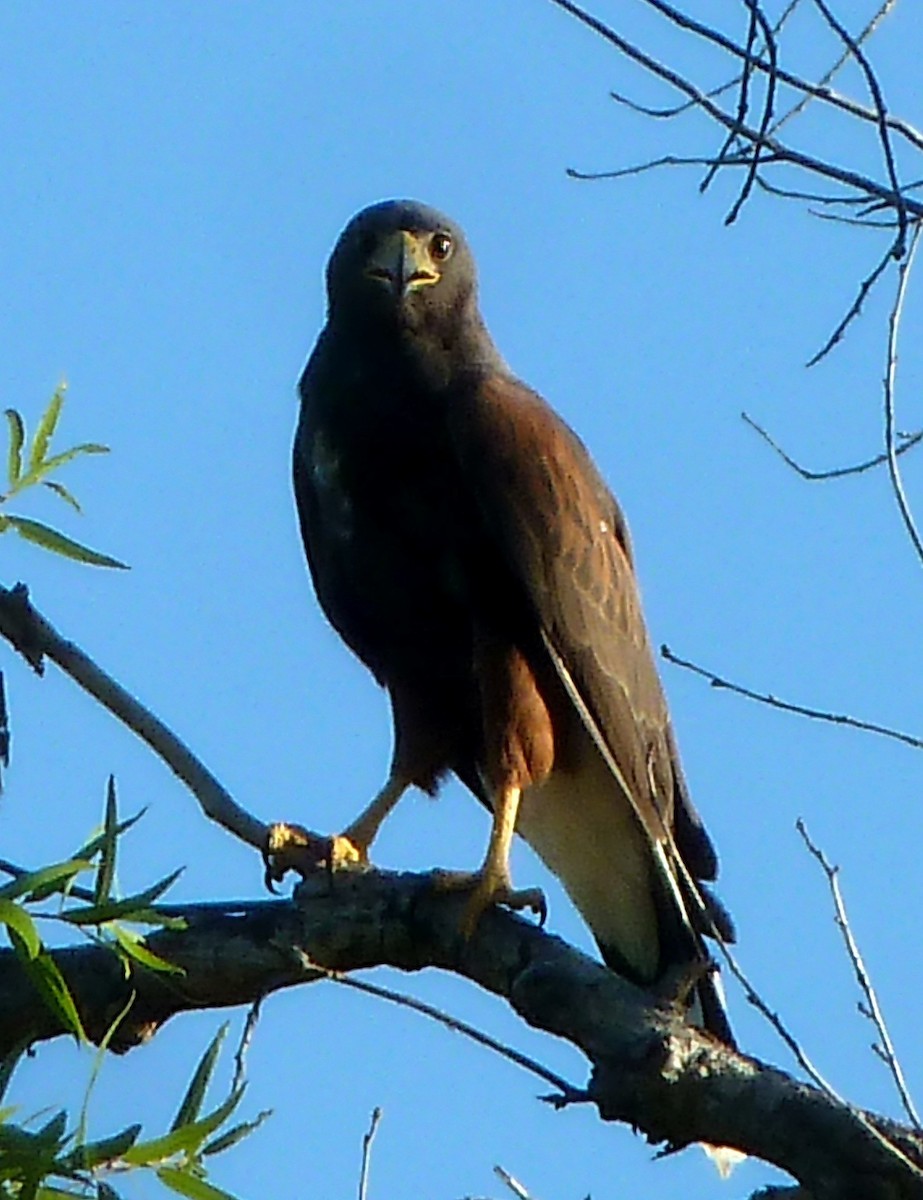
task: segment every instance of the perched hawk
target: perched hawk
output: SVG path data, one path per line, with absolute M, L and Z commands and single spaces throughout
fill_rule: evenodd
M 625 519 L 581 441 L 541 398 L 512 374 L 495 347 L 477 307 L 475 263 L 457 224 L 416 201 L 389 201 L 367 208 L 351 220 L 337 242 L 327 269 L 328 319 L 300 380 L 301 412 L 294 445 L 294 485 L 307 559 L 320 603 L 334 627 L 389 693 L 394 719 L 394 752 L 388 783 L 335 843 L 338 857 L 364 859 L 384 817 L 412 784 L 434 794 L 444 776 L 453 771 L 493 814 L 484 865 L 473 875 L 436 877 L 445 886 L 470 887 L 467 933 L 490 903 L 544 909 L 538 889 L 514 890 L 507 861 L 514 830 L 524 838 L 562 883 L 588 924 L 608 965 L 640 986 L 653 987 L 676 972 L 693 981 L 692 1018 L 728 1043 L 733 1040 L 701 935 L 734 936 L 729 920 L 703 884 L 717 875 L 716 854 L 685 788 L 671 725 L 644 624 Z M 279 825 L 270 839 L 270 852 L 283 852 L 293 828 Z

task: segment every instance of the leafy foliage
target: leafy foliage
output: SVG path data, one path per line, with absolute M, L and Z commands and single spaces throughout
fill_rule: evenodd
M 205 1159 L 228 1149 L 254 1131 L 270 1113 L 262 1112 L 253 1120 L 229 1124 L 244 1094 L 245 1084 L 236 1077 L 224 1099 L 203 1115 L 203 1109 L 228 1026 L 219 1028 L 194 1071 L 167 1133 L 140 1141 L 141 1124 L 133 1123 L 101 1139 L 89 1140 L 87 1114 L 89 1098 L 101 1068 L 105 1051 L 133 1002 L 133 995 L 101 1040 L 78 1122 L 70 1129 L 66 1111 L 45 1112 L 36 1128 L 36 1118 L 16 1122 L 17 1108 L 3 1105 L 5 1093 L 26 1046 L 0 1064 L 0 1200 L 50 1200 L 54 1198 L 95 1196 L 97 1200 L 123 1200 L 113 1181 L 143 1170 L 156 1176 L 168 1191 L 195 1200 L 235 1200 L 208 1180 Z M 0 889 L 0 923 L 41 999 L 80 1042 L 87 1043 L 86 1035 L 74 999 L 39 931 L 40 921 L 62 922 L 105 945 L 122 959 L 127 975 L 137 969 L 175 974 L 180 969 L 148 950 L 134 924 L 182 926 L 182 919 L 158 912 L 154 904 L 179 876 L 179 870 L 134 895 L 119 898 L 116 889 L 116 863 L 119 840 L 143 814 L 120 821 L 114 778 L 109 777 L 103 826 L 70 859 L 32 871 L 20 871 Z M 81 886 L 79 876 L 93 872 L 92 887 Z
M 66 393 L 66 385 L 62 381 L 40 418 L 28 449 L 25 421 L 17 410 L 11 408 L 4 410 L 10 430 L 7 460 L 8 488 L 0 497 L 0 506 L 38 484 L 47 488 L 78 513 L 82 511 L 80 505 L 70 490 L 53 476 L 72 460 L 88 455 L 108 453 L 108 447 L 97 443 L 81 443 L 65 451 L 50 455 L 51 444 L 62 412 Z M 13 530 L 23 538 L 52 552 L 91 565 L 126 569 L 126 564 L 106 554 L 94 550 L 40 521 L 0 511 L 0 533 Z

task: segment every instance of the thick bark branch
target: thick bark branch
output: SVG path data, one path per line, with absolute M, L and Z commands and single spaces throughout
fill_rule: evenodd
M 246 1003 L 275 990 L 339 972 L 386 965 L 409 971 L 434 966 L 460 974 L 507 1000 L 528 1024 L 569 1040 L 586 1055 L 592 1069 L 587 1095 L 604 1119 L 628 1122 L 652 1141 L 679 1147 L 698 1140 L 733 1146 L 789 1171 L 818 1200 L 900 1200 L 923 1197 L 923 1177 L 870 1132 L 870 1124 L 914 1163 L 923 1164 L 923 1140 L 885 1118 L 855 1112 L 776 1069 L 732 1051 L 684 1023 L 680 1015 L 556 938 L 503 911 L 488 912 L 470 942 L 458 934 L 463 897 L 434 891 L 427 876 L 344 872 L 329 880 L 322 875 L 301 887 L 296 901 L 189 906 L 187 930 L 158 932 L 149 938 L 150 949 L 184 969 L 180 977 L 137 972 L 126 982 L 117 957 L 95 944 L 53 952 L 76 997 L 87 1030 L 98 1039 L 135 990 L 136 999 L 117 1035 L 115 1049 L 125 1050 L 149 1037 L 176 1012 Z M 35 1041 L 60 1035 L 64 1030 L 38 1001 L 13 952 L 0 952 L 0 1054 L 25 1038 Z

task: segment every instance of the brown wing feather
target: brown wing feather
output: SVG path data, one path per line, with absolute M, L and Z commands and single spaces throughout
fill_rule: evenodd
M 703 902 L 713 919 L 722 916 L 719 906 L 687 880 L 714 878 L 717 858 L 684 784 L 666 704 L 643 619 L 626 524 L 618 506 L 578 438 L 539 396 L 511 377 L 494 376 L 452 410 L 454 441 L 488 524 L 503 545 L 509 564 L 524 586 L 547 647 L 583 721 L 620 785 L 612 794 L 626 796 L 650 844 L 661 919 L 661 966 L 706 955 L 697 932 L 710 924 L 699 915 Z M 647 900 L 638 897 L 636 904 L 639 923 Z M 724 1030 L 717 1017 L 708 1024 Z
M 496 377 L 485 383 L 469 405 L 457 406 L 455 431 L 478 497 L 492 527 L 498 531 L 515 570 L 524 585 L 546 638 L 561 658 L 626 781 L 651 838 L 660 840 L 664 825 L 672 827 L 678 775 L 674 768 L 674 748 L 667 710 L 643 620 L 624 518 L 582 444 L 540 397 L 515 380 Z

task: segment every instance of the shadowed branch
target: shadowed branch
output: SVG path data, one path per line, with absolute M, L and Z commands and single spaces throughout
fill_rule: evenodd
M 735 1147 L 786 1170 L 816 1197 L 847 1198 L 856 1179 L 862 1178 L 864 1200 L 915 1200 L 923 1196 L 923 1140 L 914 1132 L 875 1114 L 860 1113 L 770 1066 L 733 1051 L 687 1024 L 672 1004 L 640 990 L 556 938 L 500 909 L 487 913 L 470 941 L 460 937 L 459 924 L 465 898 L 433 889 L 430 877 L 369 871 L 314 877 L 301 887 L 295 901 L 271 901 L 219 911 L 211 905 L 198 917 L 194 904 L 186 909 L 188 929 L 158 931 L 145 942 L 152 952 L 183 969 L 180 976 L 135 971 L 128 981 L 116 956 L 97 944 L 52 952 L 72 991 L 90 1036 L 101 1037 L 132 991 L 136 997 L 116 1036 L 119 1052 L 148 1039 L 173 1015 L 195 1009 L 249 1004 L 277 989 L 324 979 L 329 971 L 344 973 L 386 964 L 409 972 L 434 966 L 460 975 L 507 1001 L 529 1025 L 570 1041 L 587 1059 L 591 1077 L 582 1098 L 594 1104 L 604 1120 L 628 1122 L 652 1142 L 678 1148 L 700 1140 Z M 33 1042 L 63 1033 L 54 1015 L 35 1003 L 28 978 L 12 952 L 0 952 L 0 1049 L 7 1051 L 24 1036 Z

